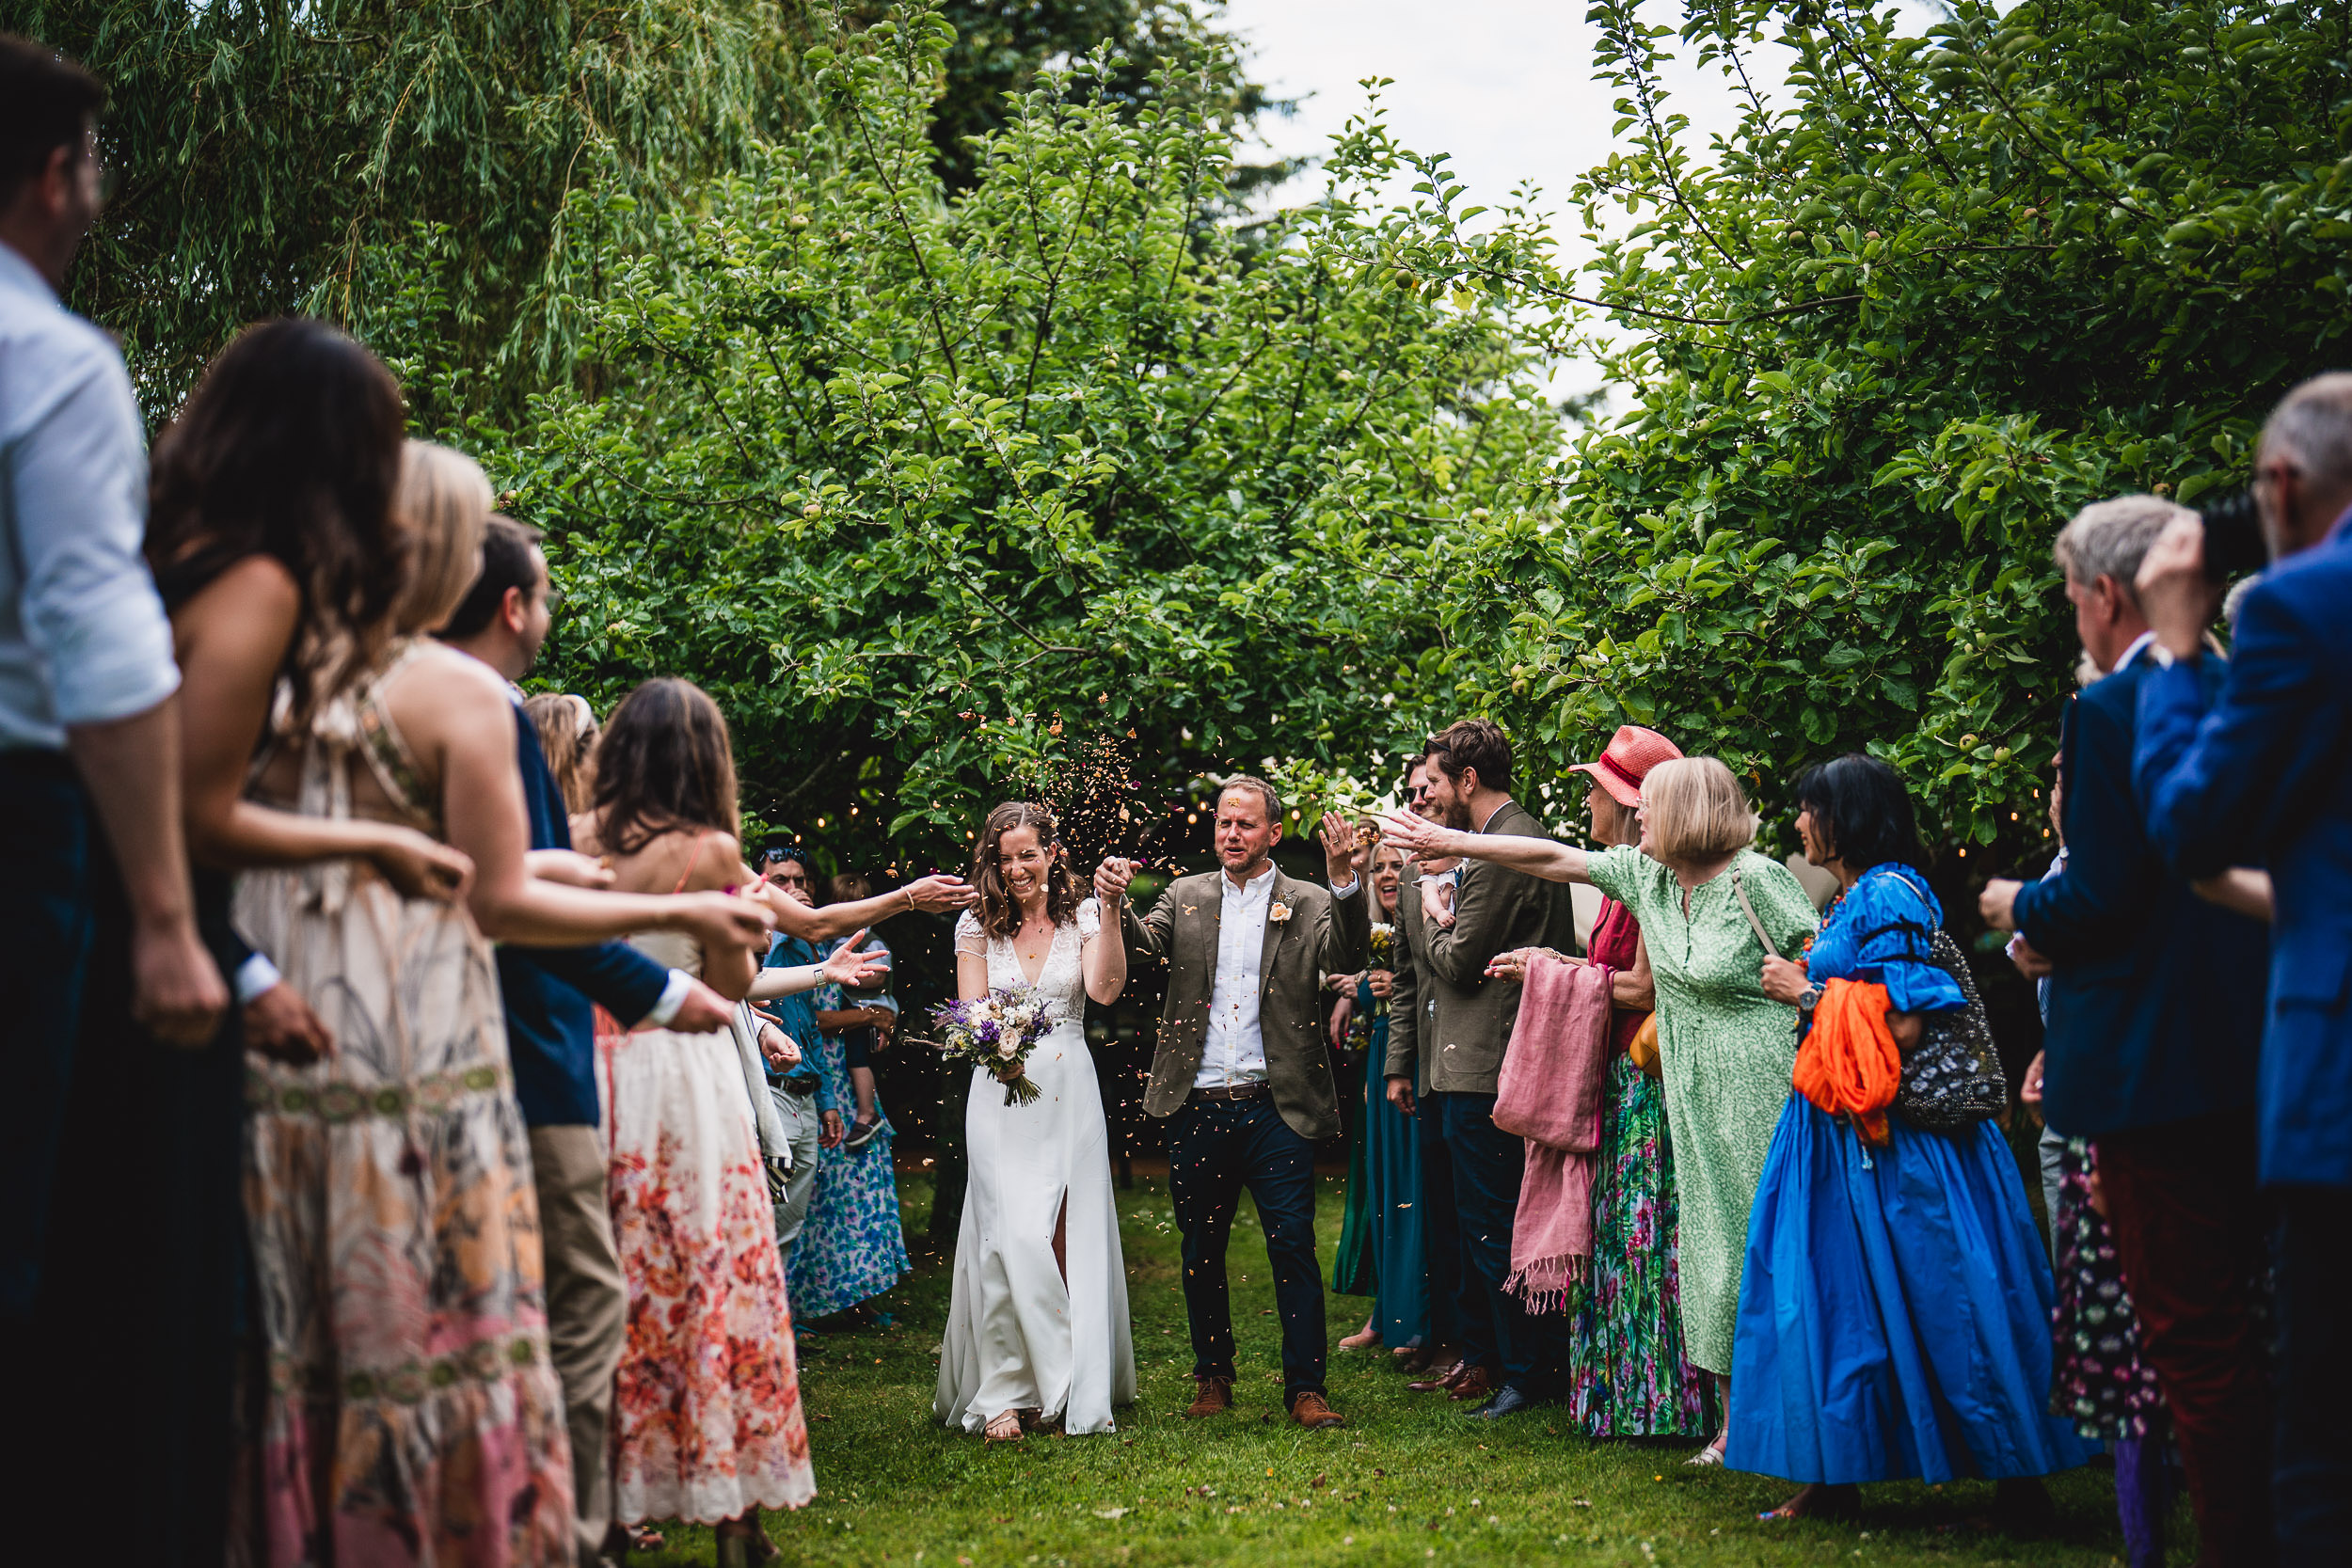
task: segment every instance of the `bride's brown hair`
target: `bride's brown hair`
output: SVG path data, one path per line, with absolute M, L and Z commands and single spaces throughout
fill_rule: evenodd
M 1061 851 L 1057 820 L 1050 808 L 1035 802 L 1005 802 L 991 810 L 976 846 L 972 879 L 981 895 L 977 917 L 986 936 L 1010 938 L 1021 924 L 1020 909 L 1002 879 L 1000 844 L 1004 833 L 1024 825 L 1036 832 L 1041 847 L 1051 856 L 1046 883 L 1048 918 L 1057 926 L 1075 922 L 1081 896 Z

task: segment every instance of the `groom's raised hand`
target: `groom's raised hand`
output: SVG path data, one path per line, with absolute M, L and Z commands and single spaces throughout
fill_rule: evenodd
M 1114 909 L 1123 897 L 1135 875 L 1134 863 L 1122 858 L 1113 857 L 1104 860 L 1098 867 L 1094 880 L 1097 898 L 1107 909 Z
M 1356 823 L 1343 814 L 1336 811 L 1325 813 L 1319 825 L 1319 833 L 1326 852 L 1327 879 L 1330 885 L 1336 887 L 1354 882 L 1357 878 L 1356 856 L 1359 846 L 1359 831 Z

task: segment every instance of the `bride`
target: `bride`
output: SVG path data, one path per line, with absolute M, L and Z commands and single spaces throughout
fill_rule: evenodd
M 992 810 L 976 850 L 974 880 L 981 895 L 978 909 L 963 913 L 955 930 L 959 998 L 970 1000 L 1022 982 L 1034 986 L 1051 1007 L 1056 1024 L 1028 1059 L 1026 1073 L 1041 1093 L 1028 1104 L 1008 1106 L 998 1082 L 976 1066 L 965 1112 L 968 1179 L 935 1402 L 937 1418 L 994 1441 L 1020 1440 L 1025 1427 L 1061 1420 L 1068 1434 L 1112 1431 L 1111 1407 L 1134 1401 L 1136 1386 L 1121 1253 L 1109 1174 L 1106 1124 L 1082 1023 L 1086 995 L 1106 1004 L 1120 995 L 1127 975 L 1124 944 L 1116 929 L 1102 941 L 1096 900 L 1080 901 L 1047 808 L 1015 801 Z

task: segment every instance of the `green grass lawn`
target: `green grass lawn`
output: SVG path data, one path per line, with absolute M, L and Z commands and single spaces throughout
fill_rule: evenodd
M 1232 1415 L 1197 1424 L 1179 1417 L 1193 1389 L 1166 1180 L 1140 1180 L 1120 1199 L 1141 1396 L 1112 1434 L 993 1447 L 932 1422 L 936 1348 L 947 1307 L 948 1259 L 917 1254 L 917 1272 L 882 1303 L 894 1325 L 829 1336 L 800 1370 L 813 1437 L 819 1497 L 803 1512 L 767 1517 L 787 1563 L 971 1565 L 1431 1563 L 1963 1563 L 2107 1564 L 2121 1559 L 2107 1476 L 2079 1471 L 2053 1482 L 2062 1530 L 2053 1539 L 2013 1540 L 1986 1528 L 1991 1484 L 1870 1486 L 1861 1525 L 1761 1524 L 1755 1516 L 1792 1490 L 1779 1480 L 1685 1467 L 1688 1445 L 1595 1443 L 1569 1435 L 1555 1413 L 1540 1411 L 1492 1426 L 1469 1421 L 1440 1396 L 1410 1394 L 1385 1354 L 1334 1353 L 1328 1387 L 1348 1427 L 1309 1433 L 1282 1418 L 1278 1338 L 1262 1239 L 1246 1202 L 1232 1253 L 1241 1376 Z M 632 1562 L 710 1562 L 709 1531 L 671 1526 L 668 1550 Z M 1327 1268 L 1341 1217 L 1340 1181 L 1325 1183 L 1319 1215 Z M 1332 1341 L 1361 1323 L 1366 1302 L 1329 1296 Z M 907 1227 L 919 1236 L 928 1219 L 929 1182 L 903 1182 Z M 2175 1543 L 2189 1541 L 2185 1511 Z

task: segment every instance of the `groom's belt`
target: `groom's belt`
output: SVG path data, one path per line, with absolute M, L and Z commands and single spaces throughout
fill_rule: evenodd
M 1195 1101 L 1214 1102 L 1247 1101 L 1270 1095 L 1270 1085 L 1265 1079 L 1235 1085 L 1208 1088 L 1194 1087 L 1190 1092 L 1189 1098 Z

